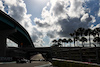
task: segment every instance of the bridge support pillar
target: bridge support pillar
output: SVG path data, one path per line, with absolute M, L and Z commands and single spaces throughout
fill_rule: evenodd
M 8 36 L 13 33 L 17 31 L 14 29 L 9 29 L 7 30 L 3 30 L 1 31 L 0 29 L 0 57 L 5 57 L 6 55 L 6 45 L 7 47 L 6 41 Z

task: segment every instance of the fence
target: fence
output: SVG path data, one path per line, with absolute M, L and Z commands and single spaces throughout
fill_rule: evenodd
M 72 47 L 73 48 L 69 47 L 64 47 L 66 48 L 54 48 L 52 49 L 53 53 L 54 54 L 52 54 L 54 58 L 57 58 L 69 60 L 73 60 L 86 62 L 99 63 L 100 63 L 100 48 L 98 47 L 90 47 L 92 48 L 86 47 L 81 48 L 83 47 L 74 47 L 76 48 Z

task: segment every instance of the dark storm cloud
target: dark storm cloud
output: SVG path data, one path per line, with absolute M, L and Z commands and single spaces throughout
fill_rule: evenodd
M 38 21 L 35 22 L 37 26 L 38 25 L 40 27 L 44 27 L 45 28 L 51 26 L 47 23 L 41 23 Z
M 81 19 L 80 21 L 81 18 L 76 18 L 62 19 L 58 21 L 58 22 L 62 29 L 60 32 L 58 32 L 59 35 L 63 37 L 68 37 L 70 33 L 75 32 L 73 31 L 79 28 L 79 27 L 88 28 L 90 26 L 88 25 L 89 23 L 92 19 L 93 18 L 89 17 L 87 19 L 86 17 L 86 22 L 81 22 Z

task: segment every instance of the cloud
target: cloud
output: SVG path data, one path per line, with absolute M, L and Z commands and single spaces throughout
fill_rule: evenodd
M 61 2 L 57 1 L 56 0 L 55 4 L 50 3 L 54 6 L 51 6 L 51 12 L 56 16 L 61 15 L 59 14 L 64 13 L 64 2 L 62 0 Z
M 87 13 L 83 15 L 81 19 L 81 22 L 86 22 L 88 20 L 86 20 L 89 16 L 89 14 Z M 90 18 L 90 20 L 91 20 L 91 19 Z
M 31 37 L 33 42 L 38 45 L 35 46 L 42 46 L 39 44 L 44 43 L 43 38 L 47 37 L 47 36 L 52 39 L 55 38 L 65 37 L 69 37 L 69 33 L 73 33 L 72 32 L 80 27 L 89 28 L 87 27 L 91 27 L 95 26 L 92 24 L 96 22 L 96 20 L 95 16 L 91 13 L 89 13 L 93 11 L 91 9 L 87 7 L 87 2 L 90 2 L 90 0 L 49 0 L 51 1 L 47 3 L 47 4 L 43 9 L 41 13 L 41 18 L 34 18 L 34 21 L 35 25 L 32 25 L 32 21 L 33 22 L 30 18 L 32 16 L 31 14 L 27 14 L 27 11 L 26 6 L 23 0 L 12 0 L 14 1 L 10 0 L 9 1 L 7 0 L 3 0 L 6 5 L 8 6 L 7 11 L 8 9 L 8 14 L 19 22 L 29 33 Z M 4 9 L 3 3 L 4 2 L 0 1 L 1 2 L 0 9 Z M 99 13 L 100 11 L 98 11 L 98 15 L 99 17 Z
M 0 8 L 3 12 L 4 11 L 4 7 L 2 1 L 3 0 L 0 0 Z
M 32 22 L 30 18 L 32 15 L 31 14 L 27 14 L 26 4 L 25 4 L 23 0 L 2 0 L 4 1 L 0 1 L 0 9 L 4 9 L 5 7 L 5 10 L 9 10 L 7 11 L 9 15 L 21 24 L 29 33 L 32 39 L 33 43 L 35 43 L 40 40 L 42 41 L 37 43 L 39 44 L 44 40 L 41 40 L 41 39 L 43 35 L 40 31 L 38 31 L 36 26 L 32 25 Z M 5 6 L 1 5 L 3 4 L 7 6 Z M 7 7 L 7 8 L 6 9 L 6 7 Z M 38 46 L 39 46 L 39 45 L 38 44 Z
M 50 38 L 61 37 L 69 37 L 69 33 L 73 33 L 72 32 L 80 27 L 88 28 L 90 23 L 93 22 L 95 22 L 96 21 L 94 16 L 90 15 L 89 12 L 89 8 L 83 7 L 83 4 L 86 2 L 82 0 L 83 1 L 77 0 L 70 0 L 72 1 L 68 0 L 67 1 L 63 0 L 59 0 L 59 1 L 57 0 L 53 1 L 51 0 L 50 2 L 51 6 L 49 11 L 47 8 L 48 8 L 48 5 L 43 8 L 42 15 L 41 14 L 42 18 L 41 20 L 38 18 L 36 18 L 40 20 L 36 20 L 33 22 L 36 22 L 38 26 L 39 27 L 43 26 L 42 27 L 41 29 L 46 31 L 48 37 L 49 36 Z M 46 27 L 46 29 L 43 28 Z
M 98 12 L 98 17 L 100 17 L 100 8 Z
M 98 25 L 91 25 L 90 29 L 91 28 L 92 29 L 99 28 L 100 26 L 100 24 L 96 24 Z
M 47 36 L 51 37 L 49 38 L 53 38 L 57 37 L 58 34 L 56 32 L 58 31 L 54 30 L 56 31 L 49 31 L 47 32 Z
M 100 21 L 99 23 L 100 19 L 100 1 L 98 0 L 94 1 L 93 0 L 93 4 L 96 6 L 92 7 L 94 6 L 91 7 L 96 8 L 94 10 L 92 9 L 91 11 L 94 11 L 95 15 L 96 16 L 92 18 L 95 19 L 93 18 L 97 19 L 93 22 L 96 22 L 92 24 L 90 28 L 92 29 L 100 27 Z
M 100 17 L 100 0 L 99 2 L 99 6 L 98 17 Z
M 41 21 L 40 19 L 36 18 L 35 17 L 34 21 L 36 24 L 37 25 L 39 26 L 37 27 L 41 27 L 46 28 L 50 26 L 49 24 L 45 23 L 45 21 Z
M 8 14 L 20 23 L 22 24 L 23 19 L 25 19 L 28 15 L 30 17 L 32 15 L 28 14 L 25 13 L 27 13 L 26 6 L 23 0 L 12 0 L 14 1 L 11 0 L 7 1 L 9 0 L 4 0 L 4 5 L 5 3 L 8 7 Z M 23 26 L 24 26 L 24 25 L 23 24 Z
M 85 10 L 83 6 L 81 5 L 85 2 L 78 0 L 71 0 L 70 2 L 70 6 L 68 10 L 68 15 L 71 17 L 75 17 L 79 18 L 81 15 L 85 14 Z

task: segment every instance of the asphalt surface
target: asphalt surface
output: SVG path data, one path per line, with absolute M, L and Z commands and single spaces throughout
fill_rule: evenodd
M 50 62 L 40 61 L 32 61 L 32 63 L 21 63 L 15 64 L 17 63 L 11 63 L 9 64 L 10 63 L 6 64 L 0 64 L 0 67 L 52 67 Z
M 1 62 L 0 63 L 0 67 L 53 67 L 50 65 L 53 65 L 49 62 L 45 61 L 38 61 L 41 60 L 45 60 L 41 54 L 38 54 L 33 56 L 32 55 L 31 60 L 36 60 L 31 62 L 32 63 L 21 63 L 9 62 L 3 62 L 5 63 Z

